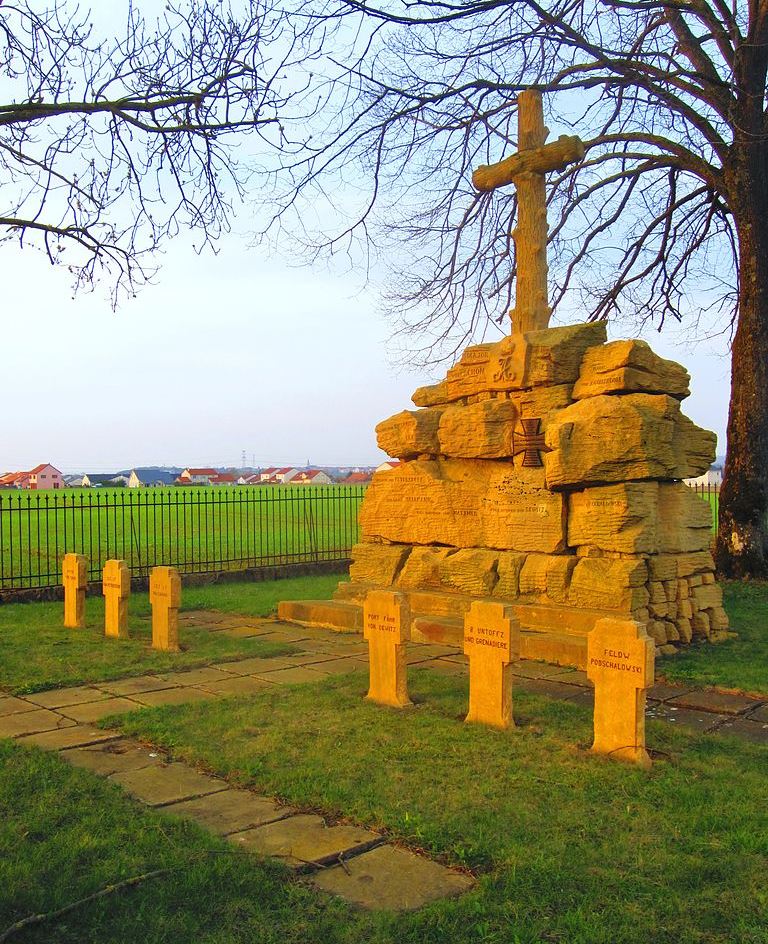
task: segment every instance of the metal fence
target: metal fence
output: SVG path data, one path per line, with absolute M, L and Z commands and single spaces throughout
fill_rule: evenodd
M 0 592 L 61 585 L 61 558 L 67 552 L 83 553 L 89 560 L 89 580 L 100 580 L 104 562 L 112 557 L 127 561 L 133 576 L 146 576 L 153 565 L 174 565 L 183 573 L 207 573 L 291 564 L 347 559 L 358 536 L 358 511 L 366 486 L 285 486 L 260 487 L 82 491 L 69 493 L 0 492 Z

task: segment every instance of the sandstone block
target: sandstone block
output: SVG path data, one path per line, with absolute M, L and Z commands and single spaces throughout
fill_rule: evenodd
M 518 408 L 514 401 L 509 399 L 490 399 L 468 406 L 451 406 L 444 409 L 440 419 L 438 434 L 439 446 L 438 452 L 448 457 L 469 458 L 501 458 L 510 456 L 512 433 L 518 418 Z
M 622 396 L 597 396 L 578 401 L 560 411 L 550 420 L 545 440 L 552 451 L 543 456 L 549 488 L 579 487 L 587 484 L 649 479 L 657 480 L 680 479 L 701 474 L 708 469 L 715 457 L 716 434 L 701 429 L 681 413 L 678 400 L 665 395 L 630 394 Z
M 612 393 L 641 392 L 659 394 L 668 394 L 679 400 L 689 396 L 689 374 L 682 366 L 670 360 L 666 360 L 656 355 L 645 341 L 635 339 L 615 341 L 587 350 L 584 356 L 580 374 L 573 391 L 573 398 L 578 399 Z
M 397 583 L 398 588 L 406 590 L 441 590 L 480 596 L 489 596 L 497 581 L 496 568 L 498 553 L 489 550 L 467 549 L 458 550 L 445 548 L 415 547 L 404 566 Z
M 567 598 L 569 605 L 629 612 L 644 607 L 648 597 L 645 585 L 647 578 L 647 568 L 643 559 L 616 560 L 600 558 L 586 558 L 578 560 L 572 575 Z
M 687 643 L 691 642 L 693 634 L 692 624 L 689 618 L 682 617 L 678 617 L 675 622 L 675 625 L 678 631 L 680 639 Z
M 364 537 L 396 543 L 439 544 L 459 548 L 486 548 L 553 553 L 565 548 L 565 503 L 562 496 L 545 490 L 542 469 L 513 468 L 509 463 L 488 460 L 448 459 L 408 462 L 374 478 L 361 507 L 360 520 Z
M 721 606 L 717 606 L 707 611 L 709 617 L 711 630 L 714 632 L 721 632 L 729 629 L 729 619 L 725 610 Z
M 701 551 L 708 546 L 711 538 L 711 522 L 707 505 L 688 487 L 680 483 L 631 482 L 591 488 L 570 494 L 568 500 L 568 545 L 577 547 L 585 545 L 604 551 L 631 554 L 676 554 Z
M 700 610 L 704 610 L 722 606 L 722 590 L 718 584 L 703 584 L 693 589 L 692 596 L 695 604 Z
M 429 407 L 441 405 L 448 402 L 448 398 L 446 382 L 444 381 L 433 385 L 422 386 L 415 391 L 412 397 L 412 402 L 419 407 Z
M 699 573 L 710 571 L 714 571 L 715 567 L 714 560 L 711 553 L 707 550 L 703 550 L 697 552 L 677 555 L 677 574 L 679 578 L 687 577 Z
M 438 409 L 425 409 L 414 411 L 403 411 L 376 425 L 377 442 L 380 449 L 395 458 L 408 459 L 422 454 L 437 455 L 440 451 L 437 432 L 442 412 Z
M 711 627 L 708 614 L 704 612 L 697 612 L 693 615 L 692 622 L 692 631 L 694 636 L 709 638 L 711 631 Z
M 387 587 L 392 585 L 404 561 L 412 549 L 408 546 L 388 544 L 360 543 L 352 548 L 352 561 L 349 571 L 351 580 L 355 582 L 375 584 L 381 587 Z
M 650 578 L 657 581 L 663 581 L 677 577 L 677 558 L 675 555 L 663 554 L 658 554 L 651 556 L 648 560 L 648 566 Z
M 545 329 L 507 337 L 498 342 L 468 347 L 457 364 L 449 370 L 445 384 L 448 400 L 452 401 L 484 392 L 521 390 L 542 385 L 573 384 L 578 376 L 584 352 L 590 347 L 604 343 L 606 338 L 604 322 Z M 418 399 L 422 402 L 424 396 L 420 390 Z
M 526 559 L 526 555 L 507 552 L 503 552 L 498 555 L 497 573 L 498 577 L 492 596 L 508 600 L 515 600 L 520 594 L 519 579 L 522 568 Z

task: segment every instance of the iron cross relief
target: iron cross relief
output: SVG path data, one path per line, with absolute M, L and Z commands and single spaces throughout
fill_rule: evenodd
M 512 432 L 512 455 L 516 456 L 523 452 L 522 468 L 539 468 L 543 466 L 541 453 L 553 451 L 546 445 L 544 434 L 541 430 L 541 418 L 527 418 L 519 420 L 523 432 Z
M 479 167 L 473 174 L 473 184 L 478 191 L 488 192 L 511 183 L 516 186 L 518 202 L 518 222 L 513 234 L 517 266 L 516 303 L 510 314 L 514 333 L 548 328 L 551 311 L 548 302 L 547 279 L 547 231 L 545 173 L 564 168 L 569 164 L 581 160 L 585 152 L 583 143 L 577 136 L 562 136 L 550 144 L 545 144 L 548 130 L 544 125 L 541 92 L 530 88 L 518 94 L 518 152 L 496 164 Z

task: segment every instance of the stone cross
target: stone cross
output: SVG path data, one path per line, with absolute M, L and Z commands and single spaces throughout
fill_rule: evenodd
M 633 620 L 614 618 L 606 618 L 598 620 L 588 637 L 587 673 L 595 688 L 593 751 L 649 767 L 651 762 L 645 747 L 645 718 L 646 690 L 654 683 L 654 665 L 655 643 L 647 634 L 643 625 Z
M 130 571 L 124 560 L 113 559 L 106 561 L 103 572 L 103 593 L 105 600 L 105 635 L 118 638 L 128 638 L 128 600 L 130 593 Z
M 63 556 L 62 571 L 62 579 L 64 590 L 64 628 L 82 628 L 85 624 L 85 598 L 87 583 L 87 572 L 88 562 L 85 556 L 73 553 L 68 553 Z
M 519 657 L 520 627 L 511 607 L 498 603 L 474 601 L 464 621 L 464 654 L 469 658 L 469 710 L 465 721 L 481 723 L 501 728 L 514 727 L 512 712 L 512 679 L 510 663 Z
M 496 164 L 479 167 L 473 174 L 473 184 L 478 191 L 487 192 L 512 183 L 516 186 L 518 202 L 518 224 L 512 235 L 515 242 L 517 267 L 516 304 L 510 313 L 514 333 L 548 328 L 551 311 L 548 302 L 547 279 L 547 233 L 545 173 L 563 168 L 584 157 L 584 145 L 577 136 L 562 136 L 550 144 L 545 144 L 548 130 L 544 125 L 541 92 L 529 88 L 518 95 L 518 152 Z
M 181 576 L 175 568 L 162 566 L 152 568 L 150 575 L 150 601 L 152 609 L 152 647 L 161 651 L 180 652 L 178 624 L 178 611 L 181 599 Z
M 403 708 L 411 704 L 407 691 L 406 643 L 410 637 L 410 613 L 408 603 L 403 594 L 384 590 L 376 590 L 368 593 L 365 599 L 363 616 L 364 624 L 364 637 L 369 643 L 369 669 L 370 677 L 368 699 L 384 705 Z

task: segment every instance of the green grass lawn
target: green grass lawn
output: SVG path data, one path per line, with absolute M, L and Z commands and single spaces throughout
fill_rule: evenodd
M 0 606 L 0 691 L 11 691 L 19 694 L 134 675 L 202 666 L 212 662 L 252 656 L 274 656 L 293 651 L 290 646 L 262 641 L 257 638 L 236 639 L 212 632 L 204 626 L 180 626 L 180 634 L 183 651 L 177 654 L 158 652 L 151 648 L 151 623 L 145 617 L 150 616 L 148 593 L 136 593 L 130 599 L 130 640 L 121 640 L 103 637 L 103 597 L 88 597 L 86 601 L 87 627 L 81 630 L 64 629 L 62 625 L 63 603 L 8 604 Z M 329 596 L 339 576 L 324 575 L 267 582 L 236 583 L 184 588 L 181 610 L 209 608 L 250 616 L 268 616 L 280 600 Z
M 695 736 L 659 723 L 649 725 L 649 745 L 659 753 L 651 773 L 589 754 L 591 719 L 588 708 L 525 694 L 515 696 L 516 731 L 502 732 L 461 723 L 466 709 L 466 680 L 417 669 L 409 674 L 416 708 L 398 712 L 365 702 L 365 672 L 262 693 L 250 698 L 145 711 L 121 718 L 124 731 L 170 749 L 173 755 L 301 807 L 321 810 L 385 832 L 444 861 L 471 868 L 480 877 L 476 892 L 398 919 L 366 939 L 403 943 L 564 942 L 568 944 L 756 944 L 768 940 L 768 885 L 768 819 L 765 814 L 766 749 L 724 737 Z
M 60 918 L 12 935 L 12 944 L 192 944 L 352 944 L 366 939 L 369 919 L 354 914 L 342 903 L 319 895 L 290 879 L 282 867 L 247 856 L 196 826 L 137 805 L 118 788 L 83 770 L 74 769 L 54 755 L 27 749 L 0 739 L 0 933 L 28 915 L 56 910 L 92 894 L 105 886 L 163 868 L 171 871 L 77 908 Z
M 0 491 L 0 589 L 60 584 L 61 557 L 67 552 L 83 553 L 89 560 L 91 580 L 99 580 L 105 559 L 125 559 L 134 575 L 146 574 L 149 567 L 162 564 L 177 566 L 183 573 L 240 570 L 250 566 L 343 559 L 358 538 L 358 511 L 365 489 L 360 486 L 245 486 L 233 488 L 197 487 L 146 489 L 71 489 L 51 491 Z
M 674 682 L 689 683 L 699 686 L 714 686 L 751 693 L 768 695 L 768 582 L 724 582 L 724 605 L 731 621 L 731 628 L 738 636 L 717 645 L 699 644 L 684 648 L 676 656 L 660 658 L 656 665 L 656 674 Z

